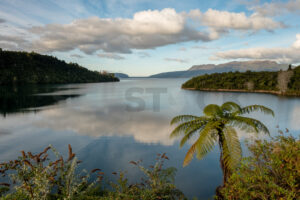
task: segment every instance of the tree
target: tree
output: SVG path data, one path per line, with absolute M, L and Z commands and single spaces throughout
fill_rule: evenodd
M 293 65 L 289 64 L 288 71 L 292 70 L 292 66 Z
M 185 157 L 183 164 L 184 167 L 189 164 L 195 153 L 198 159 L 202 159 L 206 154 L 212 150 L 216 143 L 219 143 L 220 153 L 220 163 L 223 173 L 223 185 L 225 185 L 232 171 L 237 167 L 240 162 L 242 154 L 241 148 L 238 136 L 235 128 L 238 128 L 244 131 L 257 133 L 262 132 L 269 134 L 269 131 L 265 125 L 256 119 L 242 116 L 243 114 L 247 114 L 256 111 L 260 111 L 266 114 L 270 114 L 274 117 L 274 112 L 270 109 L 261 105 L 252 105 L 241 108 L 239 105 L 233 102 L 227 102 L 220 106 L 213 104 L 207 105 L 203 111 L 205 116 L 181 115 L 172 119 L 171 124 L 176 124 L 180 123 L 171 133 L 170 137 L 175 137 L 182 136 L 180 147 L 182 147 L 190 138 L 196 134 L 199 134 L 198 139 L 192 144 Z

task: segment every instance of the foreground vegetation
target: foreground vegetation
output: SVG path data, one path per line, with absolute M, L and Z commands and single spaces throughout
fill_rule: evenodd
M 22 151 L 22 156 L 15 160 L 0 164 L 0 172 L 4 178 L 8 178 L 8 182 L 0 183 L 0 191 L 1 199 L 9 200 L 20 199 L 33 199 L 37 200 L 60 199 L 80 199 L 84 200 L 91 199 L 125 199 L 143 199 L 147 200 L 158 199 L 185 199 L 183 194 L 174 185 L 174 180 L 176 169 L 171 167 L 167 169 L 163 167 L 165 160 L 169 160 L 166 154 L 158 154 L 156 164 L 147 168 L 143 167 L 140 162 L 131 161 L 130 163 L 138 167 L 145 175 L 145 180 L 139 183 L 133 184 L 129 184 L 128 180 L 123 172 L 117 173 L 113 172 L 113 174 L 119 177 L 117 182 L 108 181 L 108 183 L 103 182 L 105 174 L 99 169 L 94 169 L 89 173 L 85 171 L 80 172 L 76 171 L 78 164 L 82 162 L 77 160 L 69 144 L 69 157 L 65 159 L 51 146 L 47 147 L 44 151 L 35 155 L 30 152 L 26 152 Z M 96 180 L 92 181 L 90 174 L 96 176 Z M 57 159 L 49 159 L 54 154 Z
M 261 200 L 276 199 L 293 200 L 300 199 L 300 140 L 293 137 L 280 135 L 267 141 L 268 140 L 257 140 L 253 143 L 248 145 L 252 155 L 243 159 L 240 166 L 231 176 L 228 180 L 228 183 L 220 191 L 222 198 L 217 198 L 217 199 L 240 200 L 240 199 L 247 200 L 257 199 Z
M 293 69 L 289 68 L 290 69 L 286 71 L 270 72 L 265 71 L 259 72 L 254 72 L 250 71 L 244 72 L 232 72 L 208 74 L 192 78 L 183 84 L 182 88 L 190 89 L 203 90 L 211 90 L 215 91 L 220 90 L 226 91 L 235 90 L 239 91 L 260 92 L 258 91 L 264 92 L 273 91 L 273 93 L 283 94 L 290 95 L 300 95 L 300 66 Z
M 147 168 L 143 167 L 140 162 L 130 162 L 144 172 L 146 179 L 140 183 L 130 184 L 128 180 L 123 172 L 117 173 L 113 172 L 118 178 L 117 182 L 109 181 L 105 182 L 105 174 L 99 169 L 94 169 L 90 172 L 83 171 L 80 173 L 76 169 L 81 161 L 77 160 L 70 146 L 69 149 L 69 157 L 65 159 L 55 151 L 53 147 L 49 146 L 42 152 L 35 155 L 30 152 L 22 152 L 22 156 L 15 160 L 0 165 L 1 179 L 6 179 L 6 182 L 0 183 L 0 197 L 5 200 L 24 199 L 48 200 L 61 199 L 109 200 L 118 199 L 138 199 L 136 200 L 144 199 L 148 200 L 161 199 L 186 199 L 182 193 L 174 186 L 174 180 L 176 169 L 171 167 L 167 168 L 163 168 L 164 162 L 169 158 L 164 154 L 158 155 L 156 164 Z M 292 200 L 300 198 L 300 140 L 290 136 L 284 136 L 281 131 L 282 135 L 266 140 L 256 140 L 248 144 L 251 155 L 249 157 L 243 158 L 238 168 L 234 170 L 224 187 L 220 188 L 215 199 L 236 200 L 244 199 L 247 200 L 258 200 L 277 199 Z M 57 159 L 49 159 L 54 151 Z M 92 181 L 92 176 L 96 176 L 96 180 Z
M 56 58 L 52 56 L 41 55 L 33 52 L 31 53 L 24 52 L 4 51 L 0 49 L 0 85 L 25 84 L 37 84 L 60 83 L 80 83 L 99 82 L 103 82 L 118 81 L 119 79 L 112 74 L 101 74 L 95 71 L 91 71 L 74 63 L 67 63 Z

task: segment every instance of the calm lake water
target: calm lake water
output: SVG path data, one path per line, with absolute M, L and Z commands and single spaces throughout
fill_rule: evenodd
M 39 152 L 50 143 L 63 154 L 67 154 L 67 145 L 71 144 L 79 159 L 83 160 L 82 168 L 89 169 L 100 168 L 108 174 L 115 171 L 126 170 L 131 181 L 139 180 L 141 173 L 128 162 L 142 159 L 146 166 L 153 163 L 157 153 L 166 153 L 170 159 L 166 164 L 177 168 L 176 185 L 189 197 L 197 197 L 201 199 L 207 199 L 213 196 L 216 188 L 222 182 L 222 175 L 219 165 L 219 152 L 217 148 L 201 161 L 194 159 L 188 167 L 182 168 L 182 162 L 190 144 L 180 149 L 178 141 L 168 138 L 172 128 L 169 124 L 172 117 L 182 114 L 190 114 L 201 115 L 205 105 L 213 103 L 218 104 L 228 101 L 233 101 L 242 105 L 259 104 L 269 107 L 275 111 L 276 117 L 267 116 L 257 113 L 250 116 L 257 118 L 267 125 L 274 136 L 278 133 L 276 126 L 283 130 L 287 127 L 294 136 L 298 136 L 300 131 L 300 98 L 287 98 L 264 94 L 228 93 L 223 93 L 192 91 L 187 91 L 180 89 L 181 85 L 186 79 L 129 79 L 116 83 L 76 84 L 66 85 L 4 88 L 0 87 L 0 153 L 0 161 L 5 161 L 16 158 L 20 154 L 20 150 Z M 239 132 L 242 141 L 253 138 L 253 135 Z

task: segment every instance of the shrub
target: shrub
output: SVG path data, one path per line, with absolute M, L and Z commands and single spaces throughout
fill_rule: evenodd
M 229 179 L 227 184 L 220 191 L 224 199 L 236 200 L 241 199 L 283 199 L 285 200 L 300 199 L 300 140 L 293 137 L 281 135 L 273 138 L 269 141 L 265 140 L 257 140 L 252 144 L 249 145 L 249 149 L 252 155 L 244 159 L 240 167 Z
M 119 179 L 117 184 L 111 183 L 113 190 L 108 193 L 108 199 L 141 199 L 145 200 L 162 199 L 168 199 L 172 200 L 179 199 L 185 199 L 183 193 L 175 187 L 174 182 L 176 172 L 176 168 L 171 167 L 163 169 L 164 161 L 169 159 L 165 154 L 158 154 L 156 164 L 153 166 L 149 166 L 149 168 L 146 168 L 139 163 L 141 162 L 135 162 L 133 161 L 129 162 L 135 165 L 145 174 L 146 178 L 145 181 L 143 178 L 141 183 L 133 184 L 129 185 L 128 180 L 124 177 L 124 173 L 120 173 Z
M 74 172 L 79 162 L 76 158 L 70 145 L 69 146 L 69 156 L 66 160 L 51 146 L 45 148 L 43 152 L 35 155 L 30 152 L 26 153 L 22 150 L 22 156 L 16 160 L 1 164 L 1 172 L 4 177 L 8 175 L 14 186 L 12 192 L 3 197 L 6 199 L 40 199 L 38 200 L 53 198 L 58 198 L 62 197 L 65 199 L 73 199 L 77 195 L 84 192 L 83 188 L 87 189 L 93 184 L 88 184 L 87 179 L 88 179 L 88 175 L 83 176 Z M 58 160 L 52 161 L 48 158 L 50 149 L 55 155 Z M 6 183 L 3 183 L 5 190 L 10 192 L 10 184 Z
M 139 162 L 131 162 L 144 172 L 147 178 L 140 183 L 132 184 L 128 184 L 128 180 L 125 176 L 123 172 L 119 172 L 119 178 L 117 183 L 109 181 L 110 189 L 104 188 L 103 183 L 104 173 L 99 169 L 94 169 L 89 173 L 85 171 L 79 173 L 75 170 L 81 161 L 78 161 L 69 144 L 69 157 L 65 159 L 51 146 L 47 147 L 43 152 L 35 155 L 30 152 L 26 152 L 22 151 L 22 156 L 15 160 L 0 164 L 0 173 L 5 179 L 8 175 L 9 183 L 0 183 L 0 193 L 1 199 L 9 200 L 16 199 L 32 199 L 36 200 L 67 199 L 85 200 L 100 199 L 152 199 L 184 199 L 184 195 L 174 185 L 175 168 L 163 168 L 164 161 L 169 158 L 164 154 L 158 156 L 156 164 L 148 168 L 143 167 Z M 96 174 L 97 178 L 95 181 L 90 181 L 90 174 Z M 53 162 L 49 157 L 52 150 L 56 158 Z

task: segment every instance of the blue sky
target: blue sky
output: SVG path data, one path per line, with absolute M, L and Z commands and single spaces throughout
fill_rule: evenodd
M 134 76 L 144 76 L 167 71 L 185 70 L 194 65 L 212 63 L 221 63 L 236 60 L 272 60 L 282 63 L 300 63 L 300 0 L 280 1 L 249 1 L 239 0 L 229 1 L 213 0 L 209 1 L 189 0 L 182 1 L 168 0 L 163 1 L 149 0 L 60 0 L 0 0 L 0 45 L 1 49 L 14 50 L 34 51 L 44 54 L 53 55 L 68 62 L 76 62 L 92 70 L 106 70 L 112 72 L 122 72 Z

